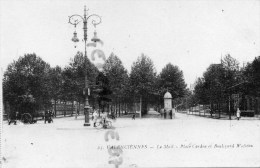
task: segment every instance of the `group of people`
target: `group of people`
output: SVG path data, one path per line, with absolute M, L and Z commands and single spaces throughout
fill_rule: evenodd
M 52 120 L 53 114 L 51 110 L 45 110 L 44 115 L 44 121 L 45 125 L 47 121 L 49 123 L 53 122 L 53 118 Z M 19 116 L 20 116 L 18 111 L 16 111 L 10 118 L 9 116 L 8 122 L 9 126 L 11 123 L 14 123 L 15 126 L 17 124 L 17 120 L 19 120 Z M 30 123 L 36 123 L 37 121 L 38 120 L 33 120 L 28 123 L 32 124 Z
M 108 118 L 108 116 L 107 112 L 102 112 L 100 116 L 101 118 L 101 122 L 105 125 Z M 94 125 L 92 126 L 96 127 L 96 125 L 99 115 L 95 109 L 93 113 L 93 117 Z
M 45 122 L 50 123 L 52 122 L 53 124 L 53 118 L 52 120 L 53 114 L 51 110 L 46 110 L 44 114 L 44 121 L 45 125 L 47 123 Z
M 161 118 L 162 116 L 165 120 L 167 116 L 167 110 L 165 109 L 161 109 L 161 112 L 160 110 Z M 170 118 L 171 119 L 176 116 L 175 115 L 173 108 L 172 110 L 169 110 L 169 114 Z
M 9 124 L 14 123 L 15 126 L 17 123 L 19 112 L 17 112 L 19 111 L 15 112 L 15 114 L 10 117 L 8 121 L 8 125 L 11 125 Z
M 44 121 L 45 125 L 47 121 L 49 123 L 53 122 L 52 115 L 53 117 L 53 114 L 51 110 L 46 110 L 44 114 Z M 15 112 L 15 113 L 14 117 L 13 117 L 8 120 L 8 124 L 14 123 L 14 125 L 16 125 L 18 118 L 18 116 L 19 112 Z M 101 122 L 105 125 L 106 122 L 108 118 L 108 116 L 107 112 L 102 112 L 100 116 L 101 118 Z M 96 110 L 94 110 L 93 115 L 93 116 L 92 120 L 94 121 L 94 125 L 92 126 L 96 127 L 96 124 L 99 117 L 99 115 Z M 238 107 L 237 109 L 236 116 L 238 121 L 241 117 L 241 112 Z M 162 109 L 161 112 L 161 116 L 163 115 L 166 120 L 166 109 Z M 171 110 L 169 111 L 170 119 L 172 119 L 173 115 L 173 111 Z M 132 119 L 135 120 L 135 118 L 136 114 L 133 114 Z M 115 116 L 111 115 L 112 119 L 115 119 Z

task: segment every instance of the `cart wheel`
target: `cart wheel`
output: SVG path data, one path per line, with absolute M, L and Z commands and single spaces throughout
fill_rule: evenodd
M 95 125 L 96 127 L 97 128 L 102 126 L 100 125 L 102 125 L 100 121 L 97 121 Z
M 107 128 L 111 128 L 112 126 L 112 122 L 110 121 L 108 121 L 106 122 Z
M 21 119 L 22 122 L 25 123 L 31 123 L 32 122 L 32 118 L 30 114 L 29 113 L 25 113 L 25 115 L 24 113 Z

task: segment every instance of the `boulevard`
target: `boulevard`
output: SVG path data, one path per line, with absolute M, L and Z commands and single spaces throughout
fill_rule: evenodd
M 113 123 L 113 129 L 94 128 L 92 121 L 90 127 L 81 127 L 85 116 L 79 116 L 77 120 L 73 117 L 59 118 L 54 118 L 54 123 L 46 124 L 42 121 L 39 121 L 35 124 L 25 124 L 9 125 L 4 122 L 4 137 L 3 141 L 4 151 L 3 156 L 5 160 L 2 165 L 7 168 L 37 168 L 43 167 L 47 168 L 58 167 L 62 168 L 111 167 L 116 167 L 112 164 L 109 164 L 110 157 L 108 151 L 110 147 L 122 149 L 122 164 L 118 167 L 166 167 L 191 166 L 195 167 L 208 166 L 230 166 L 234 167 L 239 166 L 259 166 L 260 146 L 259 147 L 260 133 L 260 123 L 258 118 L 241 118 L 241 120 L 220 120 L 189 115 L 181 113 L 176 113 L 176 118 L 171 120 L 166 120 L 159 118 L 136 118 L 136 121 L 129 118 L 118 118 Z M 106 132 L 111 130 L 116 131 L 119 136 L 118 140 L 110 138 L 107 142 L 105 139 Z
M 0 87 L 0 126 L 1 139 L 0 146 L 0 167 L 9 168 L 65 168 L 174 167 L 260 167 L 260 161 L 260 37 L 260 1 L 121 1 L 30 1 L 14 1 L 1 1 L 0 23 L 1 57 L 0 74 L 1 78 Z

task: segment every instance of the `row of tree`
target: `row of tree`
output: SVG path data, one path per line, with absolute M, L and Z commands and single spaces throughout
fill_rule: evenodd
M 70 61 L 68 65 L 63 68 L 58 66 L 52 67 L 47 63 L 35 54 L 27 54 L 10 64 L 4 74 L 3 85 L 3 94 L 5 104 L 9 104 L 12 112 L 16 111 L 34 113 L 40 110 L 51 108 L 51 100 L 56 103 L 58 100 L 66 102 L 71 101 L 84 102 L 84 98 L 88 91 L 85 87 L 85 73 L 87 73 L 88 88 L 90 89 L 90 94 L 89 99 L 91 107 L 111 110 L 117 113 L 121 108 L 136 110 L 132 108 L 135 102 L 142 101 L 142 114 L 146 114 L 147 110 L 148 104 L 152 104 L 158 108 L 163 102 L 163 96 L 167 90 L 172 94 L 173 99 L 177 100 L 185 96 L 188 92 L 183 76 L 183 72 L 176 66 L 170 63 L 165 66 L 158 75 L 152 60 L 143 54 L 133 63 L 130 73 L 127 71 L 119 57 L 112 53 L 106 61 L 101 72 L 92 64 L 88 58 L 85 59 L 82 53 L 78 52 Z
M 194 90 L 194 94 L 190 94 L 188 97 L 188 102 L 189 106 L 195 106 L 198 104 L 210 104 L 213 109 L 213 105 L 216 105 L 220 115 L 221 111 L 229 112 L 230 118 L 232 112 L 227 109 L 221 109 L 220 106 L 224 104 L 228 104 L 231 98 L 230 96 L 233 94 L 248 95 L 254 97 L 260 97 L 260 56 L 255 58 L 251 63 L 247 63 L 247 65 L 239 68 L 239 62 L 228 54 L 222 59 L 220 64 L 211 64 L 204 73 L 202 77 L 198 78 Z

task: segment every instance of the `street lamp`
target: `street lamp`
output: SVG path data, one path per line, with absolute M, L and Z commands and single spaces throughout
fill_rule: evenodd
M 69 23 L 75 26 L 76 27 L 82 20 L 83 22 L 83 28 L 84 36 L 85 48 L 84 61 L 85 79 L 85 87 L 83 91 L 85 94 L 85 104 L 84 109 L 85 121 L 84 126 L 90 126 L 89 119 L 89 111 L 90 107 L 88 99 L 88 87 L 87 68 L 87 31 L 88 21 L 90 20 L 94 27 L 99 24 L 101 23 L 101 18 L 99 15 L 93 14 L 87 16 L 87 13 L 86 6 L 84 6 L 84 14 L 83 16 L 76 14 L 69 16 Z M 78 40 L 76 30 L 73 34 L 73 36 L 72 41 L 76 43 L 77 42 L 79 42 L 79 38 Z M 95 43 L 101 40 L 97 38 L 96 33 L 95 31 L 94 33 L 94 38 L 91 40 L 94 42 L 94 46 L 96 46 Z M 76 48 L 76 45 L 75 46 Z

